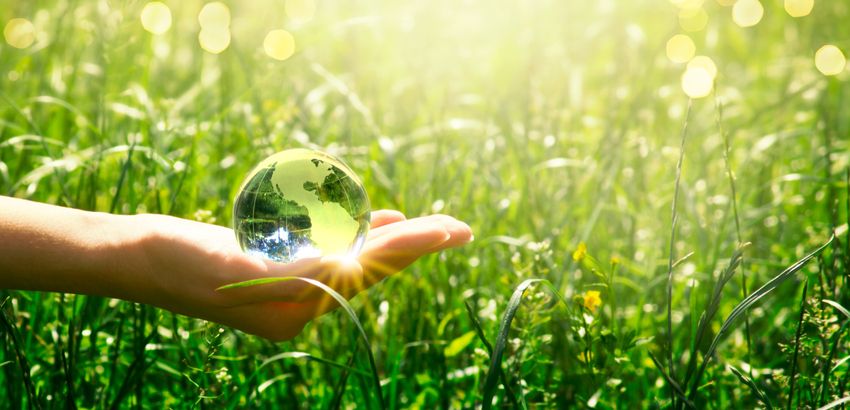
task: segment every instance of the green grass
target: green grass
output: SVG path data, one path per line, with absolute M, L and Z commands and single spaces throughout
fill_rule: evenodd
M 440 211 L 470 222 L 477 240 L 463 248 L 429 256 L 350 301 L 351 305 L 315 320 L 292 342 L 275 343 L 152 307 L 96 297 L 6 290 L 0 296 L 0 407 L 161 408 L 451 408 L 491 407 L 552 408 L 724 408 L 845 406 L 850 374 L 850 341 L 846 338 L 850 244 L 846 233 L 850 207 L 850 75 L 824 76 L 814 66 L 814 52 L 826 43 L 850 53 L 850 3 L 820 0 L 807 18 L 789 18 L 781 0 L 763 0 L 764 18 L 752 29 L 733 24 L 730 8 L 705 0 L 708 27 L 690 34 L 698 53 L 711 57 L 719 69 L 713 95 L 690 101 L 679 84 L 685 66 L 667 60 L 665 41 L 680 32 L 676 6 L 665 0 L 617 1 L 320 1 L 312 21 L 298 22 L 284 14 L 285 1 L 227 2 L 233 16 L 231 45 L 216 56 L 199 48 L 197 15 L 202 3 L 167 1 L 175 19 L 170 31 L 157 37 L 143 30 L 139 18 L 144 1 L 0 0 L 0 25 L 18 16 L 35 22 L 39 40 L 24 50 L 0 42 L 0 193 L 84 209 L 118 213 L 162 213 L 229 226 L 232 200 L 245 174 L 265 156 L 286 148 L 309 146 L 340 155 L 363 179 L 374 207 L 400 209 L 410 217 Z M 281 27 L 296 38 L 297 54 L 280 63 L 263 54 L 264 33 Z M 588 307 L 587 291 L 600 291 L 601 305 Z

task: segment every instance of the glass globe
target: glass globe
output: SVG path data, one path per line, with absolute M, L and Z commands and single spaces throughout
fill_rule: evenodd
M 323 152 L 306 149 L 290 149 L 275 154 L 267 158 L 252 170 L 243 183 L 235 199 L 233 211 L 233 227 L 240 246 L 248 254 L 261 256 L 277 262 L 290 262 L 303 258 L 327 255 L 357 255 L 362 248 L 370 223 L 370 202 L 361 182 L 351 169 L 339 159 Z

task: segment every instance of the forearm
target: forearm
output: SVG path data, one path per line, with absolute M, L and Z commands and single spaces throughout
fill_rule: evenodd
M 120 226 L 128 226 L 127 219 L 132 217 L 84 211 L 39 203 L 25 200 L 0 196 L 0 288 L 28 290 L 53 291 L 120 297 L 126 297 L 126 291 L 134 273 L 117 271 L 119 257 L 130 258 L 134 256 L 125 253 L 129 235 L 121 230 Z

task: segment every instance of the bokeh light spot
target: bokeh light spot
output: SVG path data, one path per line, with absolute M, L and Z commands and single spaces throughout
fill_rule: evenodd
M 739 27 L 751 27 L 757 25 L 761 20 L 765 11 L 759 0 L 738 0 L 733 7 L 732 14 L 733 20 Z
M 295 20 L 305 22 L 310 20 L 314 17 L 316 9 L 315 0 L 287 0 L 285 4 L 286 15 Z
M 163 34 L 170 29 L 172 22 L 172 17 L 171 12 L 167 5 L 161 2 L 150 2 L 144 6 L 141 15 L 141 22 L 144 29 L 151 33 L 156 35 Z
M 679 23 L 683 30 L 691 32 L 695 32 L 703 30 L 706 26 L 708 21 L 708 15 L 702 7 L 694 9 L 682 9 L 679 13 Z
M 711 58 L 706 56 L 701 55 L 695 57 L 689 61 L 687 65 L 687 69 L 696 68 L 701 68 L 705 70 L 710 76 L 713 81 L 716 78 L 718 70 L 714 62 Z
M 682 34 L 677 34 L 669 39 L 666 45 L 666 53 L 668 58 L 672 61 L 678 63 L 687 63 L 694 55 L 696 49 L 694 43 L 689 36 Z
M 682 9 L 693 9 L 700 8 L 704 2 L 704 0 L 669 0 L 672 4 L 677 6 Z
M 784 7 L 786 11 L 790 16 L 795 17 L 801 17 L 806 16 L 810 14 L 813 8 L 814 4 L 814 0 L 784 0 Z
M 731 6 L 735 4 L 737 0 L 717 0 L 717 3 L 725 7 Z
M 830 76 L 836 75 L 844 71 L 846 64 L 846 58 L 840 49 L 833 45 L 824 45 L 815 53 L 815 63 L 816 67 L 822 74 Z
M 231 16 L 229 8 L 223 3 L 219 2 L 212 2 L 204 5 L 199 13 L 198 18 L 199 23 L 203 29 L 210 29 L 219 30 L 223 28 L 228 28 L 231 20 Z
M 279 29 L 270 31 L 265 38 L 263 45 L 265 51 L 267 55 L 274 59 L 282 61 L 287 59 L 293 55 L 295 50 L 295 38 L 286 30 Z
M 6 41 L 10 46 L 21 49 L 27 48 L 33 44 L 35 40 L 35 29 L 33 25 L 29 20 L 21 18 L 12 18 L 6 25 L 4 29 L 4 36 Z
M 200 45 L 204 50 L 213 54 L 219 54 L 228 48 L 231 40 L 230 30 L 225 27 L 223 28 L 202 28 L 198 37 Z
M 681 79 L 681 85 L 684 92 L 691 98 L 701 98 L 709 95 L 713 87 L 713 79 L 709 72 L 701 67 L 688 67 L 685 71 Z

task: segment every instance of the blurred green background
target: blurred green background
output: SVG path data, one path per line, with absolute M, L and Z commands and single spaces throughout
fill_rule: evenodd
M 467 408 L 483 405 L 535 408 L 681 408 L 818 407 L 845 396 L 850 350 L 844 331 L 849 317 L 833 305 L 849 306 L 847 234 L 850 151 L 850 80 L 845 57 L 850 51 L 850 3 L 843 0 L 599 0 L 332 1 L 328 0 L 190 1 L 0 0 L 0 186 L 2 194 L 84 209 L 118 213 L 162 213 L 229 226 L 232 201 L 245 174 L 266 155 L 291 147 L 311 147 L 339 155 L 363 178 L 374 208 L 398 208 L 410 217 L 439 211 L 469 222 L 477 238 L 470 246 L 425 258 L 351 301 L 369 337 L 382 386 L 379 399 L 361 340 L 351 319 L 337 311 L 316 320 L 292 341 L 278 344 L 147 306 L 103 298 L 4 290 L 0 339 L 0 407 L 161 408 Z M 702 364 L 710 341 L 747 291 L 753 291 L 826 241 L 837 228 L 839 238 L 750 309 L 723 335 L 702 379 L 688 378 L 690 363 Z M 553 286 L 532 285 L 518 304 L 508 302 L 516 286 L 528 278 L 547 279 Z M 667 269 L 672 268 L 671 334 L 667 333 Z M 494 368 L 491 345 L 504 345 L 503 359 Z M 517 315 L 499 335 L 500 319 L 509 311 Z M 723 271 L 730 262 L 741 262 L 730 281 Z M 741 242 L 751 242 L 740 260 L 732 256 Z

